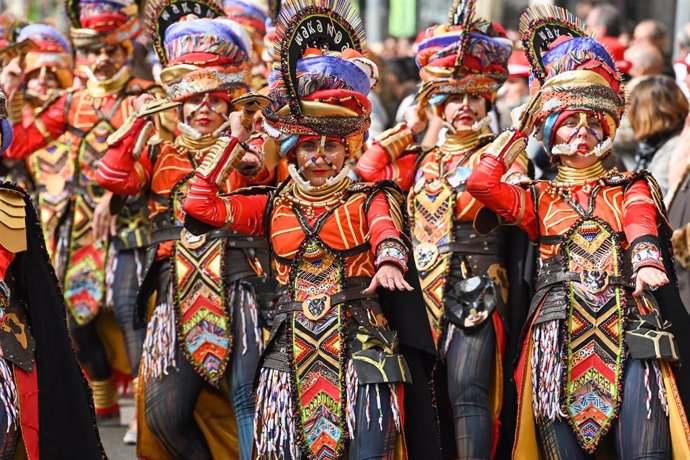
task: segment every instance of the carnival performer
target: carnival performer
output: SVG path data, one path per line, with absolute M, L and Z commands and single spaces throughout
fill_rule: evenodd
M 1 183 L 0 188 L 0 449 L 0 459 L 25 458 L 80 458 L 97 460 L 105 457 L 98 433 L 89 389 L 71 345 L 65 321 L 65 305 L 57 280 L 46 250 L 40 225 L 31 200 L 26 191 L 10 183 Z M 4 152 L 12 142 L 13 134 L 7 115 L 4 95 L 0 92 L 0 151 Z
M 157 305 L 149 320 L 141 372 L 140 426 L 147 425 L 156 440 L 146 440 L 144 432 L 140 438 L 139 456 L 147 458 L 211 458 L 213 447 L 225 446 L 231 439 L 213 439 L 213 434 L 201 430 L 194 417 L 201 390 L 212 391 L 227 381 L 239 438 L 239 458 L 250 460 L 252 452 L 254 401 L 252 389 L 262 343 L 256 299 L 249 279 L 263 274 L 269 267 L 267 258 L 261 265 L 256 252 L 266 246 L 265 242 L 221 228 L 199 239 L 183 230 L 183 204 L 196 168 L 214 146 L 232 108 L 231 100 L 247 92 L 251 76 L 251 40 L 241 25 L 222 16 L 222 6 L 211 1 L 165 0 L 149 3 L 147 8 L 148 26 L 162 66 L 161 79 L 170 99 L 179 105 L 179 135 L 175 140 L 144 145 L 151 136 L 152 123 L 144 113 L 150 106 L 142 104 L 149 95 L 136 100 L 142 107 L 117 134 L 110 138 L 111 147 L 99 165 L 98 183 L 116 194 L 136 195 L 142 190 L 148 191 L 153 240 L 142 293 L 140 311 L 145 311 L 150 292 L 157 291 Z M 238 188 L 270 181 L 272 177 L 262 166 L 262 154 L 249 150 L 243 162 L 221 187 L 225 193 Z M 214 452 L 214 458 L 228 455 L 227 449 Z M 195 12 L 191 16 L 182 3 Z
M 30 40 L 34 46 L 24 57 L 24 64 L 20 78 L 23 78 L 22 92 L 14 97 L 22 97 L 27 105 L 13 104 L 13 110 L 24 110 L 25 114 L 13 114 L 11 118 L 18 120 L 26 127 L 30 126 L 36 113 L 40 112 L 44 106 L 56 99 L 72 86 L 73 79 L 72 68 L 72 49 L 68 39 L 56 28 L 50 25 L 38 23 L 26 26 L 19 33 L 17 41 Z M 69 143 L 73 140 L 67 132 L 56 140 L 32 153 L 27 162 L 34 186 L 35 197 L 49 255 L 59 274 L 59 267 L 64 266 L 64 260 L 60 259 L 60 254 L 64 255 L 64 250 L 57 254 L 58 226 L 66 213 L 70 195 L 65 184 L 74 176 L 72 154 L 73 150 Z
M 120 419 L 112 366 L 116 366 L 119 372 L 136 372 L 139 362 L 144 333 L 133 331 L 132 320 L 138 285 L 138 273 L 143 261 L 143 252 L 149 241 L 146 201 L 143 197 L 129 202 L 121 208 L 115 223 L 110 212 L 110 195 L 94 183 L 97 164 L 107 149 L 106 139 L 132 114 L 131 99 L 152 84 L 131 78 L 128 61 L 132 48 L 131 40 L 140 32 L 138 9 L 134 0 L 115 2 L 100 0 L 70 0 L 67 4 L 67 12 L 73 26 L 71 36 L 78 55 L 89 64 L 81 70 L 89 77 L 84 88 L 69 91 L 44 107 L 39 113 L 29 119 L 15 120 L 15 141 L 7 153 L 10 158 L 23 158 L 48 144 L 67 132 L 71 135 L 74 175 L 66 185 L 71 198 L 69 215 L 64 234 L 67 258 L 64 274 L 63 287 L 69 312 L 70 329 L 77 346 L 80 359 L 87 372 L 93 390 L 97 414 L 102 418 Z M 114 313 L 125 336 L 126 358 L 109 363 L 106 347 L 122 348 L 122 338 L 105 342 L 99 334 L 97 323 L 106 323 L 109 315 L 102 313 L 107 300 L 111 301 Z M 20 98 L 10 96 L 10 113 L 15 113 L 14 104 L 23 105 Z M 107 284 L 117 286 L 108 300 Z M 106 279 L 106 266 L 111 264 L 111 280 Z M 115 233 L 108 245 L 111 230 Z
M 295 1 L 283 3 L 276 30 L 275 68 L 269 79 L 271 103 L 262 110 L 268 135 L 266 155 L 285 155 L 290 162 L 290 178 L 274 190 L 251 190 L 218 197 L 218 186 L 244 152 L 241 143 L 249 137 L 247 113 L 231 113 L 231 136 L 222 136 L 198 169 L 185 203 L 186 227 L 196 232 L 219 226 L 269 239 L 276 273 L 285 294 L 281 297 L 259 374 L 255 426 L 256 453 L 261 458 L 342 458 L 346 447 L 350 459 L 391 458 L 401 429 L 401 385 L 409 375 L 404 359 L 396 351 L 396 334 L 388 329 L 374 289 L 409 289 L 403 277 L 409 251 L 402 238 L 403 217 L 401 193 L 391 184 L 352 183 L 345 160 L 361 151 L 372 108 L 366 96 L 377 79 L 377 69 L 366 57 L 362 24 L 353 5 L 342 1 Z
M 501 85 L 508 77 L 507 64 L 513 46 L 499 26 L 474 17 L 475 1 L 458 1 L 450 7 L 448 24 L 429 28 L 418 47 L 417 62 L 422 80 L 418 100 L 421 105 L 407 111 L 407 121 L 380 135 L 358 161 L 356 171 L 365 180 L 385 179 L 394 180 L 404 189 L 409 191 L 408 204 L 415 259 L 432 334 L 440 359 L 446 364 L 449 399 L 454 421 L 455 442 L 458 458 L 490 458 L 496 446 L 502 394 L 495 381 L 501 381 L 508 302 L 508 276 L 505 258 L 507 235 L 496 216 L 465 191 L 466 180 L 495 136 L 490 130 L 488 113 Z M 415 144 L 416 134 L 424 128 L 426 116 L 419 116 L 426 108 L 427 101 L 436 116 L 442 119 L 446 130 L 445 138 L 439 146 L 428 148 Z M 509 181 L 523 180 L 527 174 L 527 157 L 523 154 L 502 179 Z
M 582 24 L 566 10 L 550 6 L 529 7 L 520 19 L 520 31 L 532 70 L 532 96 L 514 127 L 500 135 L 487 149 L 467 182 L 467 190 L 504 220 L 522 228 L 539 247 L 540 268 L 515 374 L 519 397 L 517 432 L 513 453 L 515 458 L 592 458 L 603 451 L 603 438 L 613 430 L 618 458 L 688 458 L 690 433 L 682 399 L 688 384 L 677 385 L 671 363 L 688 350 L 677 346 L 673 335 L 686 334 L 690 323 L 674 286 L 666 286 L 673 275 L 668 226 L 658 185 L 647 172 L 621 174 L 614 169 L 606 170 L 601 163 L 609 153 L 624 107 L 620 76 L 607 49 L 586 34 Z M 534 126 L 559 173 L 554 181 L 535 181 L 523 188 L 500 181 L 516 156 L 521 153 Z
M 37 44 L 28 42 L 25 37 L 20 37 L 20 31 L 28 25 L 25 20 L 19 18 L 8 12 L 3 12 L 0 16 L 0 47 L 11 47 L 21 51 L 18 55 L 11 51 L 9 52 L 15 57 L 11 59 L 4 57 L 5 62 L 0 77 L 3 89 L 8 85 L 19 84 L 25 84 L 20 64 L 20 55 L 23 60 L 27 55 L 26 51 Z M 0 160 L 0 175 L 3 181 L 13 182 L 31 193 L 34 193 L 34 185 L 26 163 L 23 159 L 13 159 L 3 156 Z
M 267 78 L 269 71 L 269 63 L 264 61 L 264 52 L 265 46 L 264 42 L 266 34 L 266 23 L 268 19 L 268 8 L 265 0 L 223 0 L 224 11 L 227 17 L 237 22 L 243 26 L 251 39 L 253 52 L 251 58 L 252 74 L 251 87 L 253 91 L 258 91 L 267 86 Z

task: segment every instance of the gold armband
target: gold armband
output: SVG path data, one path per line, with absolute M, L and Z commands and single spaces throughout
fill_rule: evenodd
M 413 132 L 403 122 L 393 128 L 385 131 L 378 136 L 376 140 L 388 153 L 393 161 L 397 159 L 409 146 L 415 142 L 415 138 Z
M 6 111 L 6 115 L 12 125 L 22 121 L 23 115 L 23 111 L 26 103 L 23 91 L 19 90 L 12 95 L 7 105 Z
M 520 153 L 524 151 L 527 145 L 527 137 L 512 130 L 507 130 L 500 134 L 485 150 L 485 155 L 493 156 L 503 163 L 507 170 L 511 166 Z
M 114 144 L 120 141 L 132 128 L 137 118 L 136 114 L 133 114 L 128 117 L 122 125 L 108 137 L 106 142 L 110 145 Z
M 236 143 L 231 152 L 225 152 L 232 141 L 232 137 L 222 136 L 216 142 L 206 155 L 197 170 L 198 174 L 209 181 L 214 183 L 219 187 L 224 183 L 246 152 L 239 142 Z

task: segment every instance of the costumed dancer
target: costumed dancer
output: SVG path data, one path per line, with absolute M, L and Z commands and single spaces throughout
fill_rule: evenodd
M 529 7 L 520 19 L 520 30 L 532 72 L 532 95 L 514 128 L 503 133 L 489 146 L 467 182 L 468 191 L 507 222 L 520 226 L 539 247 L 539 271 L 515 375 L 519 396 L 517 432 L 513 453 L 515 458 L 590 458 L 606 449 L 603 440 L 611 431 L 618 458 L 689 458 L 690 433 L 683 401 L 689 390 L 685 365 L 676 372 L 671 364 L 682 356 L 688 360 L 686 336 L 690 322 L 673 283 L 673 266 L 669 243 L 670 231 L 658 186 L 648 172 L 624 173 L 605 169 L 602 162 L 610 153 L 612 142 L 625 106 L 619 74 L 608 51 L 588 35 L 578 20 L 565 10 L 550 6 Z M 522 153 L 534 126 L 557 167 L 557 178 L 551 181 L 536 181 L 523 188 L 500 181 L 516 156 Z
M 3 57 L 5 61 L 0 77 L 3 89 L 11 89 L 13 85 L 19 84 L 23 86 L 25 82 L 23 72 L 20 64 L 27 55 L 26 51 L 30 48 L 35 48 L 35 44 L 31 43 L 24 37 L 20 38 L 20 31 L 29 24 L 23 19 L 15 17 L 12 13 L 4 12 L 0 17 L 0 46 L 9 51 L 13 58 Z M 30 193 L 34 193 L 34 184 L 26 163 L 23 159 L 13 159 L 3 156 L 0 160 L 0 176 L 3 180 L 16 183 Z M 10 113 L 8 118 L 14 123 L 15 114 Z M 20 53 L 15 55 L 13 48 Z
M 211 0 L 166 0 L 149 3 L 147 9 L 148 27 L 162 66 L 160 78 L 172 103 L 179 106 L 179 134 L 174 141 L 149 142 L 154 126 L 148 115 L 159 102 L 148 95 L 136 100 L 141 109 L 109 141 L 111 146 L 98 168 L 98 183 L 117 194 L 136 195 L 142 190 L 147 191 L 153 229 L 145 276 L 139 296 L 139 311 L 143 323 L 150 295 L 156 293 L 156 306 L 149 318 L 140 377 L 138 456 L 145 458 L 218 458 L 229 456 L 249 460 L 252 453 L 254 402 L 252 388 L 262 344 L 255 293 L 251 280 L 269 270 L 267 246 L 263 241 L 225 229 L 219 229 L 200 238 L 183 230 L 183 207 L 196 168 L 216 143 L 231 111 L 233 99 L 247 92 L 251 78 L 252 44 L 242 25 L 223 17 L 222 7 Z M 272 181 L 272 174 L 262 167 L 262 154 L 251 149 L 237 169 L 222 185 L 223 192 L 231 192 L 239 188 Z M 211 430 L 212 413 L 231 403 L 239 437 L 239 455 L 226 426 Z M 214 407 L 201 395 L 202 391 L 224 399 Z M 234 417 L 228 413 L 226 418 L 217 418 L 218 425 Z M 257 259 L 261 252 L 265 255 L 263 263 Z M 148 97 L 155 105 L 143 104 Z
M 99 436 L 89 389 L 72 347 L 65 321 L 65 303 L 43 241 L 42 230 L 31 200 L 26 191 L 10 183 L 1 183 L 0 191 L 0 459 L 78 458 L 99 460 L 106 458 Z M 0 92 L 0 151 L 4 152 L 12 142 L 13 134 L 7 115 L 4 95 Z
M 13 158 L 22 158 L 49 144 L 67 132 L 73 149 L 74 175 L 66 185 L 71 198 L 69 213 L 62 236 L 67 252 L 63 284 L 69 315 L 70 328 L 94 392 L 94 400 L 98 417 L 118 419 L 119 409 L 112 367 L 122 376 L 136 371 L 140 360 L 143 332 L 133 330 L 132 321 L 139 281 L 138 276 L 149 239 L 146 200 L 142 197 L 129 201 L 117 211 L 119 215 L 113 224 L 110 194 L 95 184 L 95 174 L 98 161 L 107 152 L 107 137 L 123 124 L 132 111 L 131 98 L 145 90 L 151 83 L 131 78 L 129 64 L 132 48 L 131 40 L 139 33 L 138 7 L 133 0 L 110 1 L 100 0 L 70 0 L 66 6 L 72 25 L 71 36 L 79 58 L 89 63 L 81 69 L 88 78 L 83 88 L 69 91 L 46 106 L 30 120 L 15 123 L 15 141 L 7 154 Z M 103 311 L 107 303 L 112 304 L 113 312 L 125 336 L 124 341 L 110 314 Z M 18 97 L 10 97 L 10 111 L 14 113 L 14 104 L 22 104 Z M 116 286 L 109 299 L 107 284 Z M 108 355 L 121 358 L 109 362 Z
M 395 180 L 404 189 L 409 189 L 408 206 L 415 259 L 432 335 L 440 360 L 446 364 L 448 396 L 454 422 L 455 444 L 459 458 L 490 458 L 497 447 L 499 421 L 502 399 L 502 366 L 505 349 L 509 283 L 506 259 L 508 235 L 496 215 L 466 192 L 466 182 L 487 146 L 496 136 L 491 132 L 488 113 L 501 85 L 508 77 L 507 64 L 513 45 L 499 26 L 474 17 L 474 1 L 456 0 L 449 11 L 449 24 L 429 28 L 418 46 L 417 61 L 422 82 L 418 96 L 419 105 L 408 110 L 407 121 L 378 136 L 372 146 L 358 161 L 356 170 L 365 180 L 384 179 Z M 423 129 L 425 121 L 423 113 L 428 103 L 447 131 L 440 146 L 424 147 L 415 144 L 416 133 Z M 527 176 L 527 158 L 524 152 L 506 173 L 502 180 L 519 182 Z M 446 395 L 437 395 L 437 400 L 445 401 Z
M 253 91 L 258 91 L 267 86 L 267 77 L 270 70 L 268 63 L 264 61 L 264 57 L 266 29 L 266 23 L 268 19 L 268 8 L 266 4 L 266 0 L 223 0 L 223 5 L 225 13 L 227 17 L 239 23 L 245 28 L 251 39 L 253 52 L 251 59 L 252 72 L 251 87 Z
M 397 446 L 401 448 L 402 386 L 409 374 L 404 358 L 398 354 L 396 334 L 389 330 L 374 289 L 379 286 L 388 289 L 410 289 L 403 277 L 409 251 L 402 237 L 404 221 L 402 193 L 391 183 L 352 183 L 345 160 L 361 152 L 372 108 L 366 96 L 377 80 L 377 67 L 364 57 L 365 47 L 362 24 L 354 7 L 345 1 L 296 1 L 284 3 L 277 23 L 274 68 L 269 78 L 271 103 L 262 110 L 269 138 L 265 145 L 266 157 L 280 155 L 288 157 L 290 177 L 276 189 L 252 189 L 219 197 L 218 188 L 237 160 L 245 155 L 242 143 L 248 136 L 246 113 L 231 113 L 231 136 L 222 136 L 197 171 L 183 209 L 187 212 L 185 226 L 196 233 L 218 226 L 266 238 L 270 243 L 276 274 L 284 293 L 276 307 L 276 314 L 258 378 L 255 430 L 256 452 L 259 458 L 342 458 L 346 448 L 350 459 L 391 458 Z
M 18 43 L 29 39 L 35 46 L 24 56 L 22 94 L 18 94 L 14 97 L 23 97 L 26 103 L 23 108 L 21 103 L 11 105 L 14 110 L 24 109 L 24 113 L 11 114 L 10 118 L 22 123 L 24 127 L 29 127 L 38 113 L 47 105 L 62 95 L 73 84 L 72 63 L 72 49 L 68 39 L 56 27 L 45 24 L 33 24 L 23 28 L 18 37 Z M 34 186 L 35 197 L 48 251 L 58 274 L 64 265 L 65 248 L 58 253 L 57 246 L 59 235 L 58 225 L 63 221 L 70 199 L 70 193 L 66 183 L 73 178 L 74 172 L 73 148 L 69 143 L 74 139 L 67 133 L 56 140 L 32 153 L 27 162 Z

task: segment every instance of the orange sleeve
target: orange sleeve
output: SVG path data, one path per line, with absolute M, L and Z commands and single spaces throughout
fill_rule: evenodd
M 630 243 L 633 269 L 635 272 L 643 267 L 653 267 L 665 272 L 657 229 L 658 221 L 658 208 L 652 197 L 650 188 L 646 180 L 641 179 L 634 182 L 625 192 L 623 202 L 623 221 L 626 238 Z
M 396 209 L 394 213 L 391 209 L 391 203 L 387 198 L 385 192 L 378 192 L 372 200 L 367 211 L 367 219 L 369 226 L 370 243 L 376 257 L 375 262 L 376 268 L 385 263 L 393 263 L 397 265 L 404 271 L 407 269 L 408 250 L 402 239 L 402 228 L 403 222 L 399 221 L 402 214 L 400 209 Z M 395 216 L 399 216 L 396 220 Z
M 112 144 L 100 161 L 96 176 L 97 183 L 111 192 L 122 195 L 136 195 L 149 183 L 152 176 L 153 168 L 149 152 L 152 147 L 146 146 L 139 159 L 135 161 L 132 155 L 133 148 L 146 121 L 142 119 L 137 121 L 131 130 L 119 141 Z
M 402 154 L 397 160 L 393 161 L 387 150 L 376 141 L 358 160 L 355 169 L 357 174 L 366 182 L 372 182 L 386 180 L 390 180 L 396 182 L 404 191 L 408 191 L 412 187 L 414 180 L 417 154 L 412 152 Z
M 531 241 L 536 241 L 538 237 L 538 225 L 533 203 L 526 190 L 518 186 L 505 183 L 502 179 L 506 170 L 505 165 L 494 156 L 483 155 L 479 163 L 474 169 L 467 182 L 467 191 L 480 202 L 500 216 L 504 221 L 519 226 L 526 231 Z
M 23 121 L 13 124 L 14 136 L 13 143 L 4 154 L 5 157 L 12 159 L 19 159 L 24 158 L 30 154 L 43 147 L 63 134 L 67 129 L 67 121 L 65 115 L 65 107 L 67 94 L 60 97 L 35 117 L 28 111 L 24 111 Z
M 185 200 L 184 209 L 187 214 L 209 225 L 217 227 L 226 227 L 241 233 L 257 236 L 264 236 L 264 214 L 268 201 L 268 195 L 232 195 L 222 197 L 218 196 L 217 189 L 207 180 L 197 175 L 192 181 L 189 192 Z
M 649 187 L 645 180 L 636 180 L 625 192 L 623 205 L 624 209 L 624 222 L 625 232 L 627 240 L 631 242 L 642 236 L 649 235 L 654 236 L 658 236 L 657 226 L 658 218 L 658 213 L 656 205 L 653 201 Z

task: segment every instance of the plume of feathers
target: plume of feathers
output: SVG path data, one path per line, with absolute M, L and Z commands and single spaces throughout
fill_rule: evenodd
M 212 18 L 224 16 L 223 7 L 220 0 L 150 0 L 146 1 L 145 22 L 146 31 L 152 38 L 154 48 L 162 65 L 166 65 L 168 60 L 163 44 L 166 29 L 173 24 L 178 22 L 188 16 L 202 18 Z
M 519 30 L 526 56 L 529 60 L 532 72 L 542 84 L 547 77 L 545 67 L 542 62 L 542 56 L 552 43 L 564 35 L 575 37 L 584 37 L 588 36 L 584 22 L 563 8 L 548 4 L 539 4 L 528 7 L 521 16 L 519 22 Z
M 276 34 L 274 52 L 274 69 L 279 71 L 281 79 L 290 100 L 289 104 L 292 112 L 298 118 L 302 114 L 297 95 L 296 70 L 297 61 L 302 58 L 304 51 L 309 48 L 319 49 L 325 54 L 329 52 L 340 52 L 349 47 L 362 54 L 366 54 L 366 41 L 364 27 L 357 9 L 349 0 L 289 0 L 282 3 L 276 26 Z

